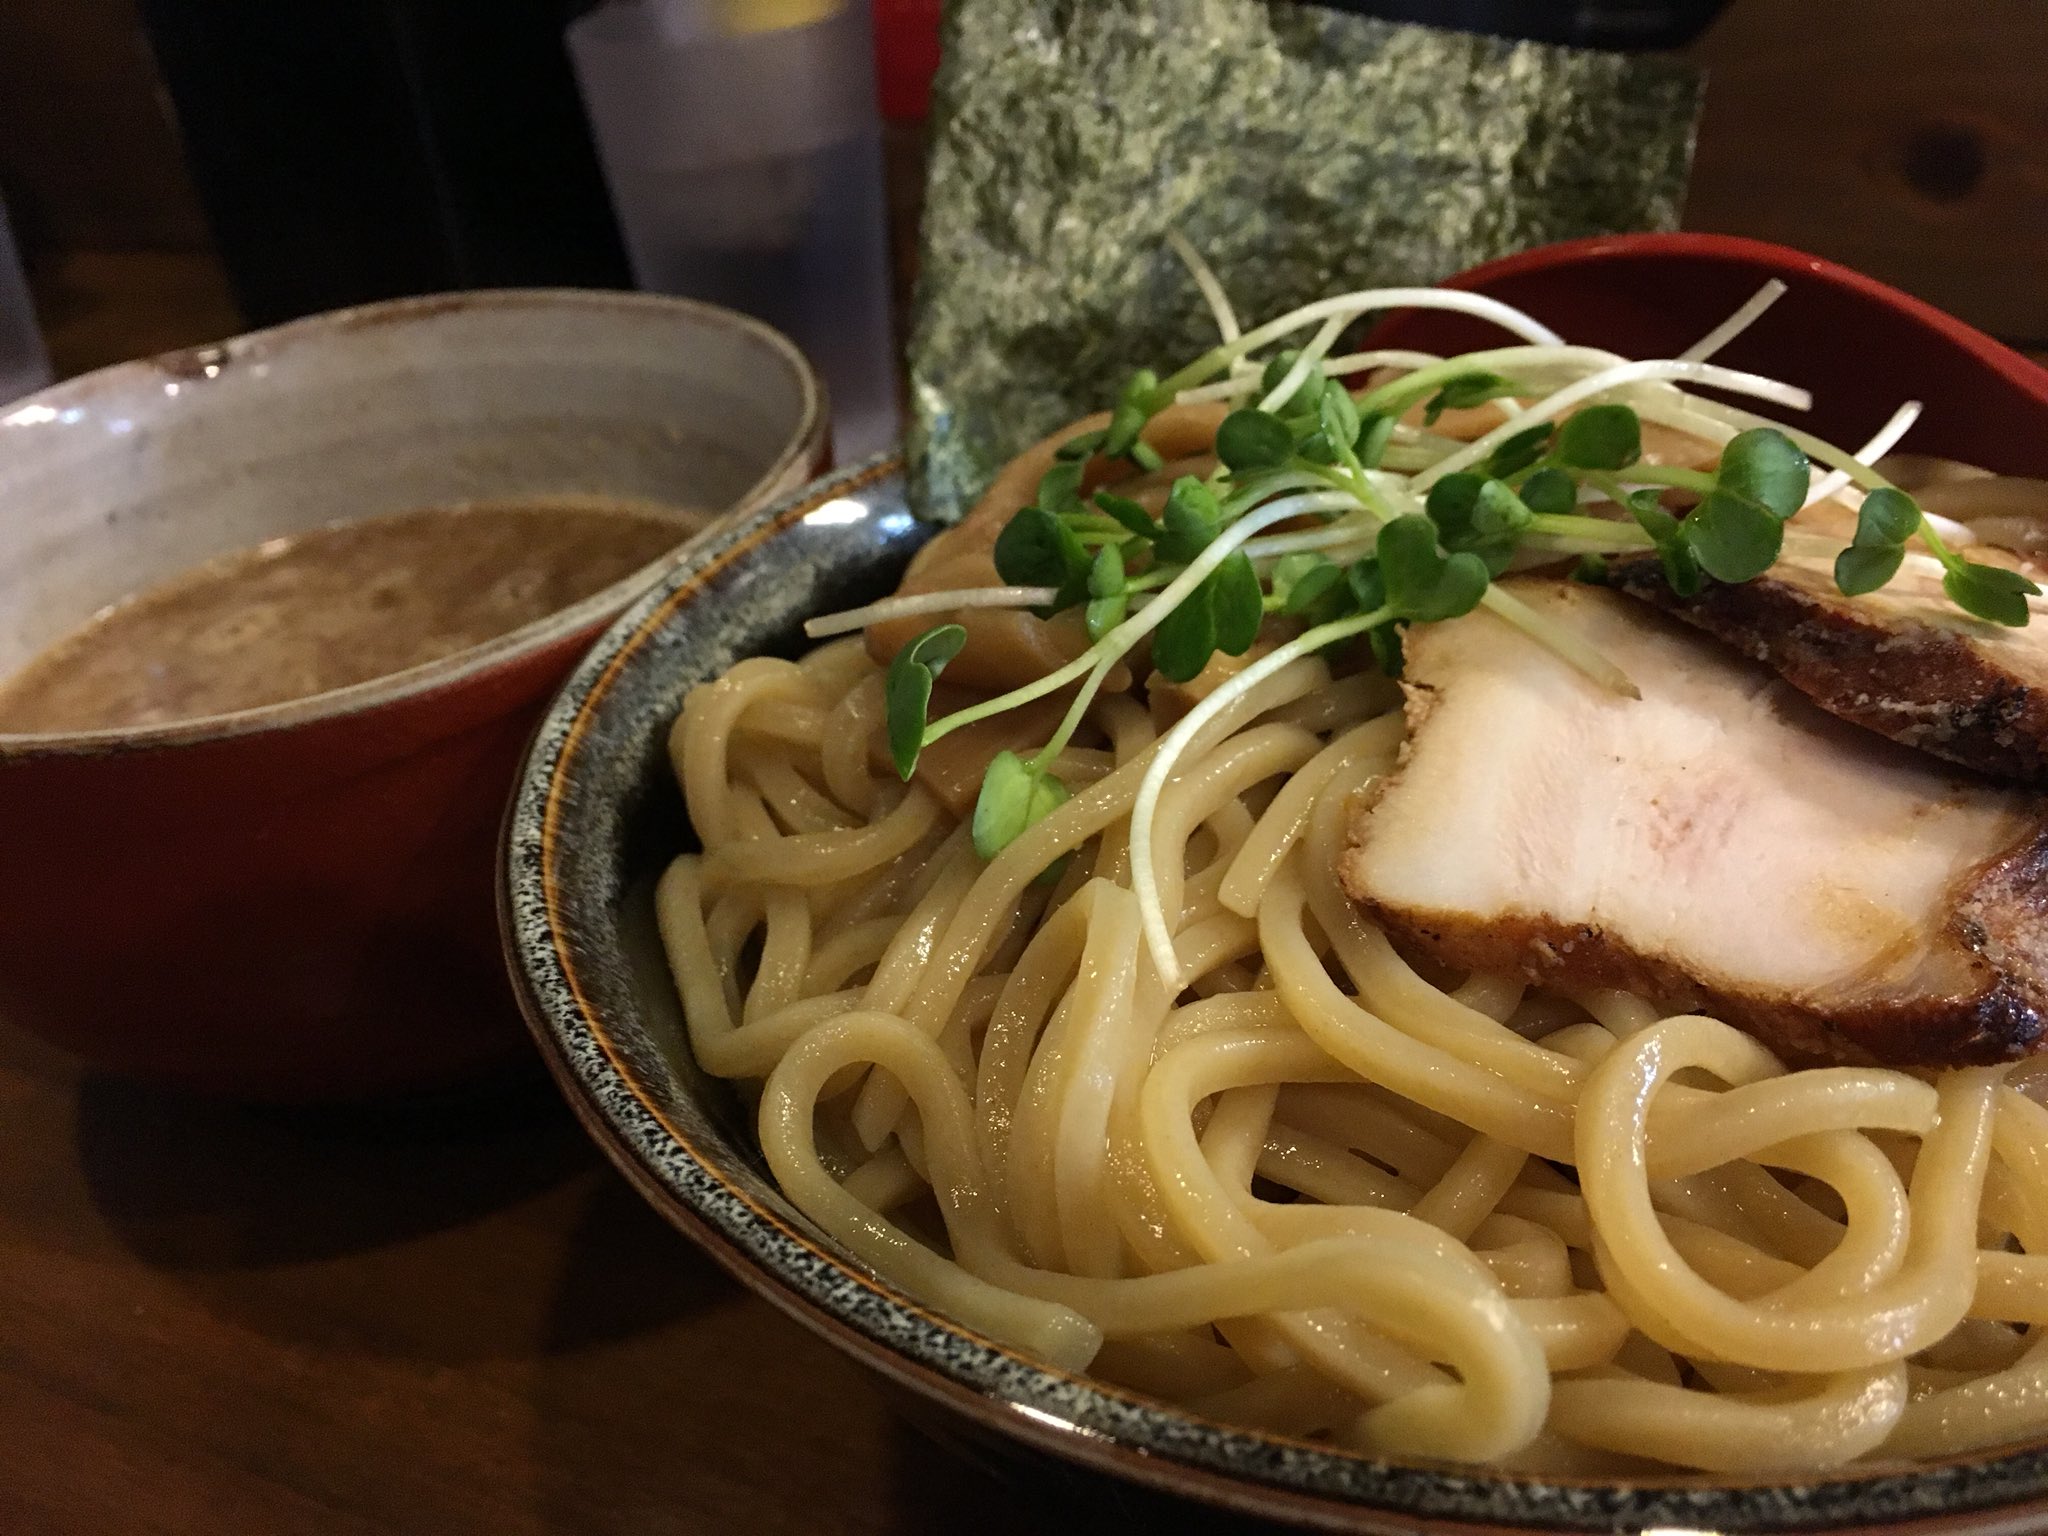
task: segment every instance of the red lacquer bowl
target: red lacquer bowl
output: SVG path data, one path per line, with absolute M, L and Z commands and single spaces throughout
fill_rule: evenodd
M 1774 277 L 1790 289 L 1769 313 L 1715 357 L 1715 361 L 1803 386 L 1814 394 L 1814 409 L 1800 424 L 1849 449 L 1868 439 L 1905 399 L 1920 399 L 1927 408 L 1903 447 L 2015 474 L 2048 477 L 2048 370 L 1921 300 L 1840 265 L 1783 246 L 1721 234 L 1672 233 L 1599 237 L 1549 245 L 1478 266 L 1449 279 L 1447 286 L 1485 293 L 1521 308 L 1576 343 L 1605 347 L 1632 357 L 1674 356 L 1710 331 Z M 1438 312 L 1407 312 L 1390 317 L 1373 331 L 1372 344 L 1445 353 L 1502 345 L 1501 332 L 1484 323 Z

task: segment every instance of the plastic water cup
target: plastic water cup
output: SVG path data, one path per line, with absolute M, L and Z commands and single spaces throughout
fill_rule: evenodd
M 40 389 L 51 380 L 50 366 L 36 321 L 30 293 L 9 231 L 4 208 L 0 206 L 0 404 Z

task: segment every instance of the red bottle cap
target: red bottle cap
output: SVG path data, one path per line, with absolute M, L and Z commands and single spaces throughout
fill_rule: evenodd
M 931 81 L 940 60 L 939 30 L 943 0 L 873 0 L 881 112 L 888 119 L 917 120 L 928 115 Z

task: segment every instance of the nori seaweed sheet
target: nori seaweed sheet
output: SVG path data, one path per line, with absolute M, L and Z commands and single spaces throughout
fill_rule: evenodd
M 1065 421 L 1107 405 L 1136 366 L 1169 371 L 1215 342 L 1214 320 L 1163 234 L 1178 227 L 1216 268 L 1246 325 L 1325 295 L 1377 285 L 1434 281 L 1472 264 L 1552 240 L 1677 224 L 1702 85 L 1698 71 L 1671 58 L 1573 50 L 1351 16 L 1285 0 L 953 0 L 934 97 L 931 158 L 911 352 L 911 495 L 923 515 L 949 521 L 963 514 L 1007 458 Z

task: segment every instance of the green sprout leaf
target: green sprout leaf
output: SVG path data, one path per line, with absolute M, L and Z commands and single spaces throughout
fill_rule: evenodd
M 1549 449 L 1554 428 L 1549 424 L 1543 423 L 1526 429 L 1506 439 L 1494 449 L 1485 464 L 1486 474 L 1498 478 L 1505 478 L 1517 474 L 1538 462 Z
M 1570 475 L 1559 469 L 1544 468 L 1529 476 L 1519 488 L 1519 499 L 1530 512 L 1541 515 L 1570 515 L 1577 509 L 1577 484 Z
M 1783 523 L 1773 511 L 1746 496 L 1719 487 L 1685 517 L 1680 526 L 1684 538 L 1704 572 L 1722 582 L 1743 583 L 1758 577 L 1774 563 L 1783 544 Z
M 1344 571 L 1345 582 L 1352 602 L 1360 613 L 1372 613 L 1387 605 L 1387 588 L 1377 557 L 1368 556 L 1353 562 Z
M 1616 471 L 1635 463 L 1641 456 L 1640 420 L 1633 408 L 1618 404 L 1604 404 L 1585 407 L 1566 419 L 1557 432 L 1555 455 L 1564 464 L 1581 470 Z
M 1457 376 L 1447 381 L 1429 401 L 1425 408 L 1425 424 L 1433 426 L 1446 410 L 1472 408 L 1492 400 L 1522 393 L 1520 387 L 1510 380 L 1496 373 L 1479 370 Z
M 1397 680 L 1403 675 L 1404 661 L 1401 627 L 1398 623 L 1390 622 L 1367 631 L 1366 637 L 1378 668 L 1386 678 Z
M 1187 682 L 1200 673 L 1216 649 L 1217 636 L 1212 587 L 1206 579 L 1163 619 L 1153 633 L 1152 655 L 1155 668 L 1172 682 Z
M 1098 552 L 1089 574 L 1087 591 L 1090 599 L 1084 611 L 1084 622 L 1091 641 L 1097 640 L 1121 623 L 1128 614 L 1129 598 L 1125 565 L 1119 548 L 1111 543 Z
M 1677 596 L 1688 598 L 1697 596 L 1704 586 L 1704 575 L 1698 555 L 1683 533 L 1683 524 L 1662 506 L 1657 489 L 1650 488 L 1630 494 L 1626 502 L 1635 521 L 1654 541 L 1666 581 Z
M 942 624 L 918 636 L 897 653 L 886 674 L 884 686 L 888 735 L 892 758 L 902 780 L 910 780 L 922 749 L 933 685 L 947 663 L 959 654 L 967 640 L 967 631 L 958 624 Z
M 1349 391 L 1337 380 L 1326 380 L 1318 407 L 1319 424 L 1323 435 L 1333 445 L 1355 446 L 1360 433 L 1361 418 Z
M 1890 581 L 1903 563 L 1904 549 L 1898 545 L 1866 545 L 1846 547 L 1837 556 L 1834 565 L 1835 584 L 1845 596 L 1860 596 L 1878 590 Z
M 1218 534 L 1222 518 L 1221 505 L 1213 492 L 1201 481 L 1191 476 L 1182 476 L 1172 487 L 1163 515 L 1163 528 L 1154 545 L 1160 560 L 1183 565 L 1192 562 Z
M 2002 567 L 1960 560 L 1943 578 L 1944 590 L 1957 605 L 1978 618 L 2007 627 L 2025 627 L 2031 617 L 2025 598 L 2040 594 L 2040 587 L 2019 572 Z
M 1484 476 L 1470 470 L 1444 475 L 1429 488 L 1425 504 L 1426 513 L 1447 548 L 1465 547 L 1474 538 L 1473 519 L 1480 492 L 1490 481 Z
M 1343 605 L 1345 570 L 1322 556 L 1312 554 L 1295 557 L 1308 562 L 1307 566 L 1291 577 L 1285 590 L 1281 611 L 1288 616 L 1306 618 L 1314 625 L 1339 616 Z
M 1290 395 L 1270 408 L 1273 414 L 1283 417 L 1315 412 L 1325 383 L 1325 376 L 1320 365 L 1308 369 L 1303 380 Z M 1267 362 L 1261 376 L 1259 398 L 1263 399 L 1281 384 L 1300 357 L 1299 351 L 1290 349 L 1277 354 Z
M 1138 370 L 1124 386 L 1103 436 L 1100 451 L 1109 456 L 1130 458 L 1148 471 L 1158 467 L 1156 451 L 1141 442 L 1141 434 L 1160 403 L 1156 399 L 1159 380 L 1151 370 Z M 1147 455 L 1153 462 L 1146 462 Z
M 1354 452 L 1361 466 L 1366 469 L 1376 469 L 1382 463 L 1396 425 L 1396 419 L 1390 414 L 1375 412 L 1363 418 L 1356 440 Z
M 1084 509 L 1080 489 L 1085 467 L 1083 463 L 1070 460 L 1056 461 L 1041 479 L 1036 498 L 1038 506 L 1057 517 L 1066 517 L 1080 513 Z
M 1112 596 L 1090 600 L 1084 608 L 1084 625 L 1090 641 L 1098 641 L 1121 624 L 1128 616 L 1129 602 L 1127 593 L 1119 593 Z
M 1108 597 L 1124 593 L 1127 583 L 1126 568 L 1119 547 L 1111 543 L 1099 550 L 1090 568 L 1087 587 L 1089 597 L 1096 598 Z
M 1264 593 L 1256 569 L 1247 555 L 1241 550 L 1232 552 L 1203 583 L 1212 589 L 1211 599 L 1216 649 L 1233 656 L 1244 655 L 1256 640 L 1264 619 Z
M 1218 428 L 1215 445 L 1218 457 L 1233 473 L 1282 467 L 1294 456 L 1295 435 L 1277 415 L 1250 408 L 1242 408 L 1229 413 Z
M 1862 503 L 1852 545 L 1838 555 L 1833 568 L 1837 586 L 1845 595 L 1858 596 L 1880 589 L 1894 577 L 1904 560 L 1905 546 L 1921 526 L 1921 511 L 1912 498 L 1894 488 L 1886 487 L 1870 491 Z
M 1471 472 L 1448 474 L 1431 487 L 1425 508 L 1446 550 L 1510 555 L 1516 536 L 1530 524 L 1531 512 L 1505 483 Z
M 1053 587 L 1057 595 L 1047 611 L 1055 612 L 1082 599 L 1091 561 L 1077 534 L 1061 519 L 1042 507 L 1027 506 L 1011 517 L 996 540 L 992 554 L 999 575 L 1010 585 Z
M 1922 517 L 1921 510 L 1911 497 L 1891 486 L 1869 491 L 1861 505 L 1853 545 L 1863 548 L 1904 547 L 1920 529 Z
M 1026 831 L 1066 802 L 1070 795 L 1060 779 L 1035 770 L 1013 751 L 998 752 L 986 771 L 972 820 L 971 833 L 976 852 L 983 860 L 991 860 Z
M 1102 447 L 1107 437 L 1106 429 L 1078 434 L 1061 443 L 1055 451 L 1058 460 L 1084 462 L 1090 458 Z
M 1161 530 L 1139 502 L 1101 490 L 1093 497 L 1096 508 L 1114 520 L 1140 540 L 1153 541 Z
M 1718 487 L 1765 509 L 1782 522 L 1801 509 L 1809 491 L 1810 465 L 1806 455 L 1783 433 L 1771 428 L 1754 428 L 1738 434 L 1724 447 L 1717 476 Z
M 1692 546 L 1681 538 L 1675 538 L 1658 546 L 1660 561 L 1668 584 L 1676 595 L 1683 598 L 1696 597 L 1704 587 L 1704 576 L 1699 559 Z
M 1316 551 L 1291 553 L 1282 557 L 1273 565 L 1269 578 L 1272 593 L 1276 606 L 1283 608 L 1290 593 L 1303 576 L 1320 566 L 1329 562 Z
M 1583 584 L 1599 586 L 1607 585 L 1609 572 L 1607 559 L 1599 554 L 1587 554 L 1580 557 L 1572 573 L 1572 580 Z
M 1318 428 L 1301 437 L 1295 450 L 1300 458 L 1319 465 L 1335 465 L 1341 456 L 1337 447 L 1333 445 L 1327 435 Z
M 1427 623 L 1459 616 L 1478 604 L 1491 580 L 1487 567 L 1477 556 L 1463 551 L 1446 555 L 1438 548 L 1436 525 L 1426 516 L 1411 514 L 1393 519 L 1380 532 L 1376 547 L 1379 574 L 1385 585 L 1387 602 L 1400 617 Z
M 1628 499 L 1628 507 L 1635 521 L 1659 546 L 1672 542 L 1678 537 L 1680 521 L 1661 505 L 1660 493 L 1653 488 L 1632 493 Z
M 1481 486 L 1472 509 L 1472 526 L 1479 538 L 1489 544 L 1512 539 L 1527 528 L 1531 520 L 1531 511 L 1509 486 L 1497 479 L 1487 479 Z

